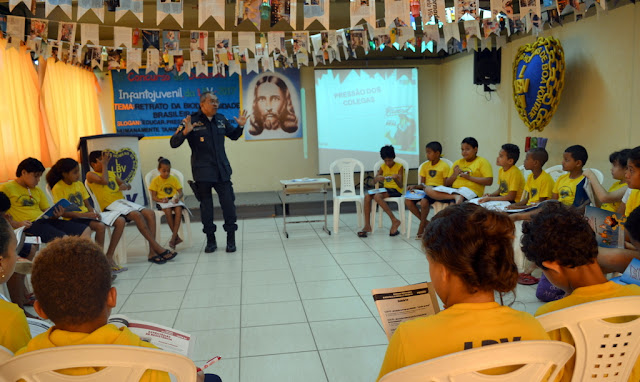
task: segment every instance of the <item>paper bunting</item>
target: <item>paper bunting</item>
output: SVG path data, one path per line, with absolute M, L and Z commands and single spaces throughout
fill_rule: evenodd
M 267 37 L 268 35 L 268 44 L 269 54 L 273 53 L 276 48 L 277 50 L 276 54 L 282 54 L 287 55 L 285 44 L 285 32 L 268 32 Z
M 199 62 L 194 64 L 196 77 L 197 76 L 204 75 L 208 75 L 208 65 L 207 61 L 202 61 L 204 62 Z
M 246 70 L 246 74 L 249 74 L 253 72 L 258 73 L 259 73 L 258 64 L 255 58 L 249 58 L 247 59 Z
M 372 25 L 376 25 L 375 12 L 375 0 L 350 0 L 350 15 L 351 27 L 355 26 L 363 19 L 368 23 Z
M 386 25 L 390 26 L 391 23 L 395 23 L 395 26 L 405 26 L 409 25 L 409 14 L 410 16 L 409 3 L 405 0 L 384 0 L 385 8 L 385 20 L 387 21 Z
M 425 25 L 423 31 L 424 32 L 423 41 L 426 43 L 432 42 L 435 44 L 439 44 L 440 40 L 440 36 L 439 29 L 437 25 Z
M 465 20 L 464 22 L 465 36 L 465 40 L 469 43 L 470 38 L 474 36 L 478 38 L 481 38 L 481 34 L 479 25 L 478 21 L 474 20 Z
M 42 19 L 28 19 L 28 28 L 29 40 L 33 40 L 37 38 L 47 41 L 48 37 L 48 31 L 49 21 Z
M 528 17 L 532 17 L 532 15 L 536 15 L 539 21 L 541 18 L 541 8 L 539 0 L 520 0 L 520 14 L 521 18 Z M 529 26 L 527 32 L 531 31 L 530 30 L 531 26 Z
M 13 12 L 14 9 L 18 4 L 23 3 L 25 4 L 32 14 L 36 15 L 36 0 L 9 0 L 9 12 Z
M 126 13 L 130 11 L 138 18 L 140 22 L 143 22 L 143 0 L 119 0 L 120 6 L 116 8 L 115 13 L 115 22 L 119 21 Z
M 375 28 L 373 33 L 372 38 L 374 45 L 374 49 L 382 51 L 386 47 L 391 45 L 391 38 L 389 33 L 389 29 L 385 27 L 380 28 Z
M 455 8 L 455 19 L 456 23 L 464 18 L 462 16 L 469 15 L 466 18 L 470 17 L 474 19 L 478 19 L 478 6 L 477 0 L 454 0 Z
M 239 63 L 234 60 L 229 62 L 229 76 L 233 76 L 231 75 L 236 74 L 240 75 L 241 73 L 241 68 L 239 64 Z
M 180 30 L 166 30 L 162 32 L 163 55 L 167 55 L 172 51 L 180 49 Z
M 168 16 L 171 15 L 178 24 L 182 27 L 184 18 L 183 13 L 183 2 L 180 0 L 176 1 L 168 0 L 157 0 L 156 5 L 156 23 L 159 24 Z
M 132 28 L 124 27 L 113 27 L 114 37 L 114 45 L 117 49 L 123 45 L 128 48 L 132 48 Z
M 513 13 L 513 0 L 490 0 L 491 16 L 492 18 L 496 18 L 501 14 L 507 15 L 508 17 L 512 17 Z
M 198 26 L 201 27 L 208 18 L 211 17 L 219 24 L 222 29 L 225 29 L 225 0 L 198 0 Z
M 160 62 L 160 54 L 159 50 L 155 49 L 147 49 L 147 73 L 157 73 Z
M 365 54 L 368 52 L 369 48 L 367 33 L 361 25 L 350 30 L 350 39 L 351 53 L 353 57 L 357 57 L 359 53 L 358 51 L 360 48 L 364 49 Z
M 58 5 L 70 20 L 72 19 L 72 0 L 45 0 L 45 17 L 49 17 L 50 14 Z
M 253 51 L 255 48 L 256 41 L 255 34 L 254 32 L 237 32 L 238 38 L 238 46 L 242 49 L 248 49 Z
M 396 28 L 394 35 L 395 35 L 395 40 L 392 35 L 392 42 L 397 44 L 398 49 L 405 49 L 408 44 L 415 47 L 416 43 L 414 28 L 406 26 L 408 27 L 402 27 Z
M 191 62 L 194 64 L 204 61 L 207 50 L 208 44 L 208 31 L 202 31 L 192 30 L 190 34 L 190 40 Z
M 260 28 L 261 14 L 260 8 L 264 2 L 261 0 L 247 0 L 245 1 L 238 1 L 236 8 L 236 26 L 240 24 L 245 20 L 249 20 L 256 28 Z M 265 4 L 268 5 L 268 2 Z
M 275 26 L 278 22 L 283 21 L 287 23 L 291 27 L 295 29 L 296 27 L 296 14 L 297 4 L 296 0 L 270 0 L 271 7 L 270 24 L 271 27 Z M 327 1 L 327 5 L 329 4 L 328 0 Z
M 128 71 L 134 71 L 135 73 L 139 73 L 139 70 L 142 65 L 142 48 L 131 48 L 127 50 L 128 67 Z
M 306 0 L 303 5 L 304 25 L 305 30 L 312 22 L 316 20 L 320 22 L 325 29 L 328 29 L 329 25 L 329 18 L 330 0 Z
M 25 19 L 24 17 L 8 15 L 6 23 L 6 35 L 13 37 L 18 41 L 23 40 L 25 36 Z
M 78 20 L 84 16 L 87 11 L 91 10 L 98 18 L 104 24 L 104 0 L 78 0 L 77 15 Z
M 96 45 L 99 45 L 99 25 L 95 24 L 81 24 L 81 45 L 85 45 L 89 42 Z
M 451 39 L 458 40 L 456 41 L 461 41 L 458 23 L 451 23 L 449 24 L 444 24 L 443 26 L 444 40 L 445 44 L 448 44 Z
M 424 24 L 433 24 L 432 19 L 434 18 L 442 22 L 446 22 L 445 13 L 445 5 L 444 0 L 420 0 L 420 7 L 422 15 L 422 19 Z
M 160 50 L 160 30 L 142 29 L 141 32 L 143 44 L 143 50 L 146 50 L 150 48 Z
M 263 69 L 263 72 L 274 72 L 275 70 L 274 62 L 273 57 L 263 57 L 261 60 L 262 65 Z
M 57 40 L 59 41 L 71 43 L 75 43 L 76 23 L 58 22 L 58 29 Z
M 483 25 L 484 37 L 485 39 L 489 37 L 492 33 L 498 35 L 500 30 L 500 26 L 498 21 L 495 19 L 483 19 L 482 21 Z
M 349 49 L 345 31 L 344 29 L 340 29 L 336 31 L 336 38 L 337 48 L 338 52 L 342 52 L 343 56 L 347 59 L 349 58 Z M 338 55 L 338 60 L 341 60 L 339 59 L 340 55 Z
M 309 32 L 304 32 L 296 31 L 292 33 L 293 37 L 293 54 L 295 55 L 302 54 L 307 55 L 309 51 Z

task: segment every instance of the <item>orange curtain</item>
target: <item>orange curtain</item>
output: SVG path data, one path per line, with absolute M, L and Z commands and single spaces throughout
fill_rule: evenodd
M 93 72 L 49 58 L 46 64 L 46 70 L 42 87 L 42 113 L 45 117 L 45 130 L 47 137 L 47 143 L 52 159 L 56 160 L 63 157 L 78 158 L 77 145 L 80 137 L 84 136 L 102 134 L 102 129 L 98 99 L 99 89 L 96 78 Z
M 24 46 L 17 48 L 13 47 L 9 48 L 5 39 L 0 39 L 0 182 L 15 178 L 15 170 L 19 162 L 27 157 L 34 157 L 40 159 L 46 166 L 50 166 L 51 161 L 46 148 L 45 141 L 41 135 L 43 122 L 39 107 L 40 89 L 37 74 L 29 53 Z

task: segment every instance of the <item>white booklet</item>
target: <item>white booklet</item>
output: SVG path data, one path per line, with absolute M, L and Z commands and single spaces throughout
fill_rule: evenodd
M 170 201 L 166 203 L 156 202 L 160 207 L 162 209 L 171 208 L 179 206 L 181 206 L 188 211 L 189 215 L 193 216 L 192 212 L 188 208 L 181 199 L 176 203 L 173 202 L 173 199 L 170 199 Z
M 135 203 L 129 201 L 125 199 L 120 199 L 115 201 L 108 206 L 104 209 L 108 211 L 118 212 L 122 215 L 126 215 L 134 211 L 139 211 L 145 208 L 145 207 Z
M 45 332 L 51 327 L 53 326 L 53 325 L 45 321 L 38 319 L 27 317 L 27 320 L 30 331 L 31 337 L 33 338 L 38 335 Z
M 374 189 L 368 190 L 368 194 L 372 195 L 382 193 L 387 192 L 387 189 L 385 188 L 376 188 L 378 189 Z
M 157 324 L 138 320 L 133 320 L 123 315 L 112 315 L 108 320 L 108 324 L 113 324 L 119 328 L 124 326 L 128 327 L 130 331 L 139 336 L 142 340 L 150 343 L 163 350 L 189 357 L 192 354 L 195 343 L 194 337 L 190 334 Z
M 434 191 L 437 191 L 449 194 L 459 194 L 466 198 L 464 199 L 470 200 L 478 197 L 477 196 L 471 189 L 470 189 L 466 187 L 462 187 L 457 189 L 455 188 L 448 187 L 442 186 L 438 186 L 433 188 Z
M 435 291 L 430 283 L 420 283 L 401 287 L 376 289 L 372 290 L 372 294 L 382 322 L 389 341 L 397 328 L 402 322 L 439 313 L 439 307 Z
M 426 194 L 425 191 L 417 189 L 412 189 L 414 190 L 410 190 L 405 193 L 405 198 L 411 200 L 420 200 L 424 198 Z
M 490 201 L 482 203 L 478 203 L 481 198 L 475 198 L 468 201 L 471 203 L 477 204 L 487 209 L 492 210 L 503 212 L 507 212 L 507 207 L 512 204 L 508 201 Z

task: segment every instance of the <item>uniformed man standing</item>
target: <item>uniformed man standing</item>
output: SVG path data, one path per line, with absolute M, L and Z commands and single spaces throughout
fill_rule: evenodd
M 192 171 L 196 186 L 196 196 L 200 202 L 201 218 L 207 238 L 205 252 L 210 253 L 218 249 L 215 236 L 216 226 L 213 221 L 214 217 L 213 202 L 211 189 L 214 188 L 219 197 L 224 219 L 223 227 L 227 234 L 227 241 L 226 252 L 236 252 L 235 235 L 237 228 L 236 219 L 235 198 L 232 186 L 231 177 L 232 171 L 224 148 L 225 136 L 236 141 L 243 133 L 243 128 L 247 120 L 247 112 L 243 111 L 239 117 L 234 117 L 238 127 L 233 127 L 229 121 L 222 115 L 217 113 L 219 102 L 217 96 L 210 92 L 204 92 L 200 98 L 200 111 L 186 117 L 170 140 L 171 148 L 178 148 L 186 138 L 192 151 L 191 160 Z

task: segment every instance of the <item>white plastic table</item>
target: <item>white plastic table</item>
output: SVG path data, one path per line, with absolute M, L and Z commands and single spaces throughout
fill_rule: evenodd
M 289 237 L 286 228 L 287 223 L 286 216 L 286 201 L 288 196 L 298 194 L 324 193 L 324 220 L 313 220 L 293 221 L 288 223 L 291 224 L 298 223 L 319 222 L 324 221 L 323 230 L 330 235 L 331 233 L 327 226 L 327 188 L 330 183 L 330 180 L 325 178 L 303 178 L 301 179 L 279 180 L 283 187 L 283 192 L 281 198 L 283 206 L 283 219 L 284 225 L 283 232 L 287 238 Z

